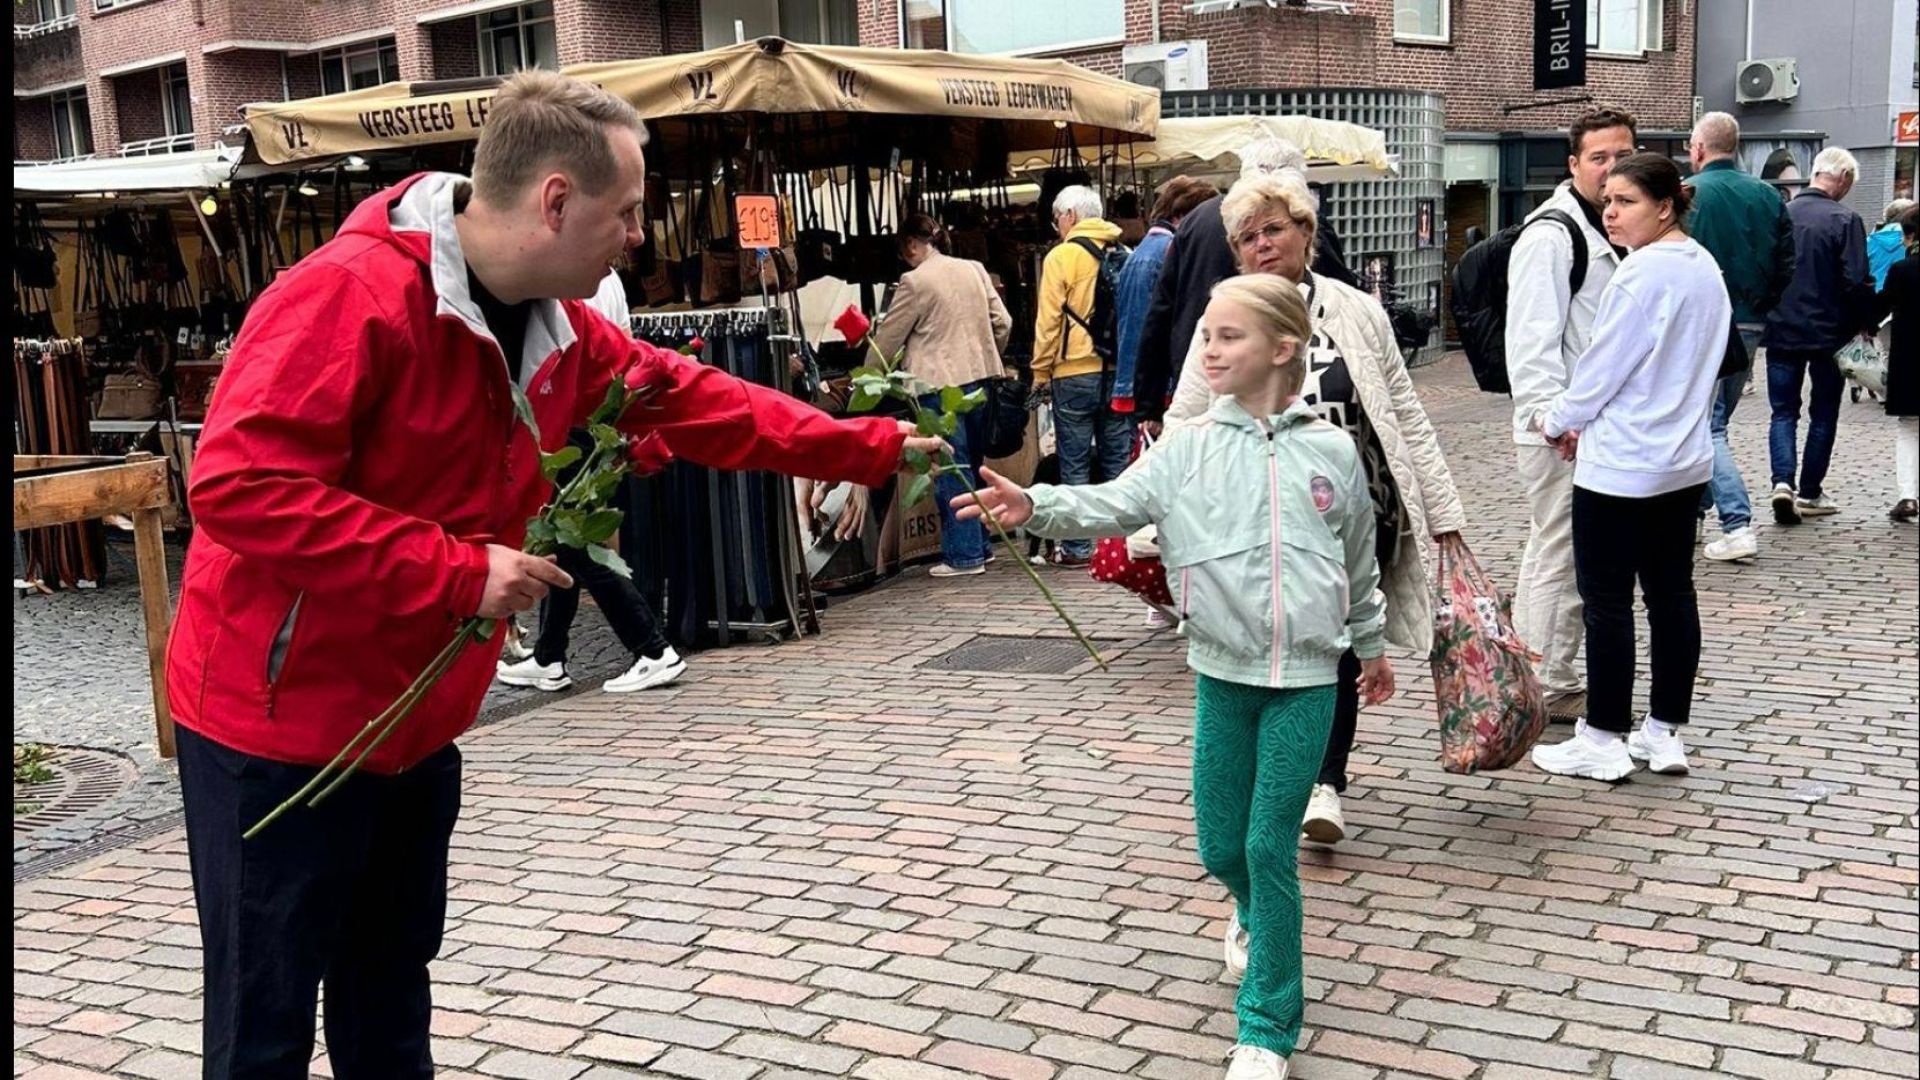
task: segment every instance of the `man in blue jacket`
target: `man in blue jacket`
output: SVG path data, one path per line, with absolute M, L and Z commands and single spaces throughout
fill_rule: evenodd
M 1872 308 L 1874 292 L 1866 252 L 1866 235 L 1861 217 L 1842 202 L 1858 178 L 1858 162 L 1848 150 L 1829 146 L 1815 158 L 1810 186 L 1788 205 L 1796 254 L 1795 273 L 1779 305 L 1770 313 L 1763 340 L 1768 356 L 1768 388 L 1772 411 L 1770 438 L 1773 513 L 1778 524 L 1794 525 L 1806 517 L 1830 516 L 1839 510 L 1823 489 L 1834 445 L 1844 381 L 1833 354 L 1863 330 Z M 1812 389 L 1804 460 L 1800 460 L 1796 447 L 1802 386 L 1811 374 Z
M 1687 181 L 1695 193 L 1687 229 L 1720 266 L 1733 308 L 1733 317 L 1749 364 L 1762 335 L 1766 316 L 1778 305 L 1794 274 L 1793 223 L 1774 186 L 1740 170 L 1736 162 L 1740 133 L 1738 122 L 1724 111 L 1704 114 L 1695 126 L 1688 149 L 1696 173 Z M 1708 506 L 1715 507 L 1723 536 L 1705 546 L 1705 557 L 1718 561 L 1750 560 L 1758 554 L 1758 538 L 1751 525 L 1751 497 L 1730 449 L 1727 426 L 1751 375 L 1750 366 L 1722 379 L 1716 388 L 1711 424 L 1714 452 L 1713 473 L 1701 509 L 1703 518 Z

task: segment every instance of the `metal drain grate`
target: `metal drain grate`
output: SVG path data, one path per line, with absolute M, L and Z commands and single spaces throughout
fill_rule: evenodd
M 14 788 L 14 802 L 40 804 L 29 813 L 15 818 L 13 827 L 16 836 L 70 821 L 103 807 L 127 788 L 135 777 L 131 762 L 118 755 L 89 749 L 60 747 L 48 765 L 55 776 L 44 783 Z
M 1093 663 L 1079 641 L 1071 639 L 978 635 L 954 649 L 925 661 L 920 667 L 928 669 L 993 673 L 1064 674 L 1083 664 Z

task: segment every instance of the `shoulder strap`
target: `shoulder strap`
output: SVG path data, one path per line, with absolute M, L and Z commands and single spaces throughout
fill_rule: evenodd
M 1073 237 L 1068 242 L 1082 249 L 1098 263 L 1102 261 L 1103 255 L 1101 248 L 1088 237 Z
M 1574 257 L 1570 278 L 1570 296 L 1579 292 L 1583 286 L 1587 274 L 1589 259 L 1587 240 L 1584 230 L 1577 221 L 1563 210 L 1550 207 L 1541 216 L 1558 222 L 1568 230 L 1572 241 Z

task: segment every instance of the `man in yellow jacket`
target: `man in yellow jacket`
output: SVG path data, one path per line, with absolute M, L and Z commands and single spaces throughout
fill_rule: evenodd
M 1117 478 L 1128 465 L 1134 434 L 1133 416 L 1115 411 L 1110 400 L 1114 358 L 1102 355 L 1089 328 L 1095 321 L 1096 294 L 1102 255 L 1119 240 L 1121 228 L 1104 220 L 1101 196 L 1089 187 L 1077 185 L 1062 189 L 1052 204 L 1054 226 L 1062 242 L 1051 250 L 1044 261 L 1039 288 L 1032 369 L 1035 388 L 1048 388 L 1051 394 L 1062 485 L 1080 485 Z M 1055 558 L 1056 566 L 1084 566 L 1091 560 L 1091 541 L 1063 541 Z M 1100 476 L 1093 476 L 1097 453 Z

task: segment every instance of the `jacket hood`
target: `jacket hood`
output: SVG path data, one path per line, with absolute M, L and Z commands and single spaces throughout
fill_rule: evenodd
M 451 173 L 420 173 L 361 203 L 349 216 L 339 233 L 363 235 L 394 246 L 427 267 L 436 301 L 435 316 L 457 318 L 479 337 L 499 344 L 471 292 L 468 268 L 455 225 L 457 205 L 463 202 L 470 187 L 467 178 Z M 562 303 L 554 299 L 537 299 L 528 322 L 520 367 L 520 385 L 527 387 L 547 357 L 572 345 L 578 337 Z
M 1265 427 L 1269 425 L 1276 429 L 1294 426 L 1316 420 L 1317 416 L 1312 407 L 1297 397 L 1279 414 L 1268 417 L 1264 423 L 1250 414 L 1232 396 L 1223 396 L 1216 399 L 1209 408 L 1207 414 L 1209 418 L 1224 425 L 1265 431 Z
M 1067 240 L 1085 237 L 1102 243 L 1111 243 L 1118 240 L 1122 232 L 1120 227 L 1100 218 L 1089 218 L 1077 222 L 1069 232 Z

